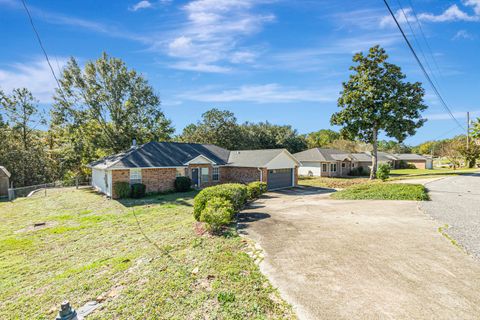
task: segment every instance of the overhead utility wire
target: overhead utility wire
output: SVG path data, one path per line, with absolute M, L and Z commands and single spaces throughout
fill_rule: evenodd
M 412 2 L 411 0 L 408 0 L 417 24 L 419 28 L 423 39 L 426 45 L 432 59 L 435 65 L 437 71 L 440 75 L 443 80 L 443 75 L 440 69 L 436 59 L 431 48 L 423 30 L 422 24 L 420 22 L 417 15 Z
M 22 0 L 22 3 L 25 10 L 28 16 L 29 20 L 30 23 L 35 34 L 42 51 L 46 59 L 47 63 L 56 82 L 59 89 L 63 97 L 63 92 L 60 85 L 53 68 L 50 62 L 50 60 L 41 40 L 40 36 L 34 24 L 32 17 L 25 1 L 26 0 Z
M 383 0 L 388 10 L 395 22 L 400 31 L 410 50 L 414 56 L 421 69 L 428 81 L 432 87 L 435 93 L 440 100 L 443 106 L 448 113 L 451 118 L 461 127 L 465 129 L 461 123 L 457 120 L 444 100 L 430 77 L 422 63 L 418 57 L 415 51 L 400 25 L 389 5 L 387 0 Z
M 438 80 L 435 75 L 433 71 L 421 45 L 420 42 L 417 38 L 415 31 L 408 17 L 406 12 L 403 7 L 403 6 L 400 1 L 401 0 L 397 0 L 397 3 L 400 8 L 409 28 L 413 36 L 414 40 L 415 43 L 423 58 L 425 63 L 428 70 L 432 76 L 432 78 L 439 89 L 441 90 Z

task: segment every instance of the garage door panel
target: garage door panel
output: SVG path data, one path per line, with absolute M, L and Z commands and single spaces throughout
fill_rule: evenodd
M 284 169 L 280 169 L 268 170 L 268 177 L 267 186 L 269 190 L 282 188 L 291 187 L 293 183 L 292 182 L 293 175 L 292 174 L 292 170 L 294 170 L 290 168 L 286 168 Z

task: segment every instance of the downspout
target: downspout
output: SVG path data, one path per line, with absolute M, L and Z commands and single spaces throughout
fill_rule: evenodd
M 261 168 L 257 167 L 257 171 L 258 169 L 260 173 L 260 182 L 263 182 L 263 170 Z

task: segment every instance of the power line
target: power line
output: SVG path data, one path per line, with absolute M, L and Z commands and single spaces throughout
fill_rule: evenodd
M 56 82 L 59 89 L 63 97 L 63 92 L 60 85 L 53 68 L 51 64 L 47 53 L 45 49 L 39 34 L 36 28 L 29 10 L 25 1 L 26 0 L 22 0 L 22 3 L 25 10 L 28 16 L 29 20 L 30 23 L 35 34 L 42 51 L 46 59 L 47 63 Z
M 448 113 L 451 118 L 462 128 L 465 129 L 461 123 L 457 120 L 446 103 L 442 97 L 439 92 L 429 75 L 422 63 L 404 32 L 393 12 L 388 3 L 387 0 L 383 0 L 388 10 L 395 22 L 397 26 L 408 46 L 410 50 L 414 56 L 421 69 L 440 101 L 441 101 L 442 105 Z
M 397 0 L 397 3 L 400 8 L 409 28 L 413 36 L 415 44 L 416 44 L 426 64 L 427 68 L 432 76 L 433 79 L 436 85 L 441 89 L 438 80 L 437 80 L 433 71 L 430 65 L 422 47 L 419 40 L 417 38 L 416 34 L 405 11 L 402 4 L 401 4 L 400 0 Z
M 417 24 L 419 28 L 423 39 L 426 45 L 432 59 L 435 65 L 437 71 L 440 75 L 442 79 L 443 77 L 443 75 L 436 60 L 432 50 L 428 42 L 424 32 L 423 29 L 422 25 L 419 20 L 415 10 L 413 4 L 411 0 L 408 0 Z

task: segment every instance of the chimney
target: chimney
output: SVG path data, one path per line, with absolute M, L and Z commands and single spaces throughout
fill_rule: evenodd
M 135 137 L 132 141 L 132 147 L 136 147 L 137 145 L 137 143 Z

